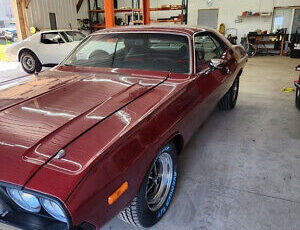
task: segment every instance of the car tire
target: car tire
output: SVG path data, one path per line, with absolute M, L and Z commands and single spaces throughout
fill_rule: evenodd
M 153 226 L 161 219 L 166 212 L 174 195 L 178 174 L 178 165 L 177 156 L 178 152 L 175 143 L 171 142 L 163 147 L 159 153 L 153 161 L 144 178 L 140 188 L 137 194 L 133 200 L 119 215 L 120 219 L 132 225 L 147 228 Z M 160 177 L 158 172 L 160 172 Z
M 236 104 L 238 96 L 239 88 L 239 77 L 237 77 L 234 82 L 230 89 L 223 97 L 220 101 L 219 100 L 218 106 L 220 110 L 230 110 L 234 108 Z
M 24 51 L 21 53 L 20 60 L 21 64 L 24 71 L 30 74 L 32 74 L 36 72 L 40 72 L 42 68 L 42 65 L 40 61 L 36 55 L 33 52 L 29 51 Z
M 297 109 L 300 110 L 300 90 L 297 86 L 296 91 L 296 95 L 295 104 Z

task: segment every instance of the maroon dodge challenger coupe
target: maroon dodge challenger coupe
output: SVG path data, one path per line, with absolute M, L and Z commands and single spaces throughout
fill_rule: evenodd
M 239 78 L 247 61 L 247 55 L 241 46 L 233 46 L 217 32 L 206 28 L 182 27 L 134 27 L 102 30 L 87 37 L 59 66 L 40 74 L 21 78 L 0 84 L 0 222 L 29 230 L 63 230 L 72 229 L 91 230 L 98 229 L 116 215 L 128 223 L 143 227 L 150 227 L 160 220 L 166 212 L 174 194 L 178 173 L 178 155 L 191 137 L 216 106 L 223 110 L 233 109 L 236 104 L 239 86 Z

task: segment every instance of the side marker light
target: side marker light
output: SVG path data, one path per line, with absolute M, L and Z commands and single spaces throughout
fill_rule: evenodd
M 109 196 L 108 200 L 108 204 L 111 205 L 125 192 L 128 188 L 128 183 L 127 181 L 125 182 L 110 196 Z

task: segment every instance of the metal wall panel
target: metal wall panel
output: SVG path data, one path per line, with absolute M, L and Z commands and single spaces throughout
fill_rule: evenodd
M 78 14 L 77 15 L 76 9 L 76 5 L 78 0 L 31 0 L 30 4 L 27 10 L 27 15 L 29 27 L 36 27 L 41 30 L 45 30 L 50 29 L 50 24 L 49 13 L 55 13 L 56 17 L 57 25 L 58 29 L 77 29 L 78 27 L 77 19 L 81 19 L 88 18 L 88 8 L 87 1 L 88 0 L 84 1 Z

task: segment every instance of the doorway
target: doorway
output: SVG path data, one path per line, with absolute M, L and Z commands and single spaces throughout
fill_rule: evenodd
M 49 13 L 50 25 L 51 30 L 57 30 L 57 26 L 56 17 L 55 13 Z

